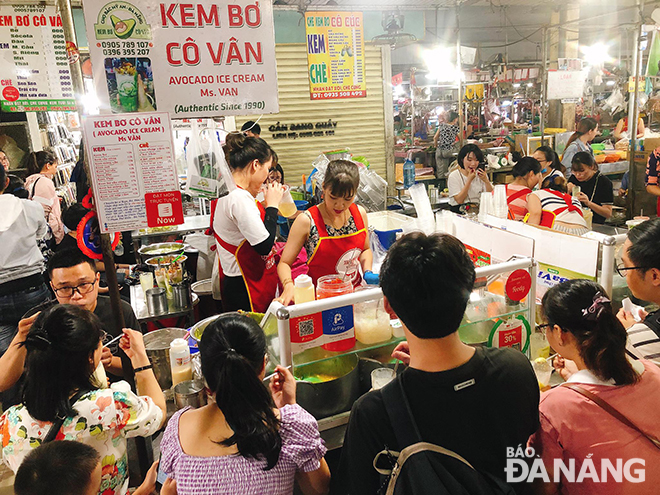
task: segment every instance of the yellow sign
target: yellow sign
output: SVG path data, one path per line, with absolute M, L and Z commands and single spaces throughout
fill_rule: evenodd
M 366 97 L 365 62 L 363 32 L 363 16 L 361 12 L 307 12 L 305 16 L 310 94 L 312 100 Z
M 644 76 L 640 76 L 640 77 L 637 84 L 638 88 L 638 92 L 645 92 L 646 88 L 646 79 Z M 629 77 L 628 88 L 628 92 L 631 93 L 635 92 L 635 88 L 634 79 L 636 79 L 632 76 Z
M 469 84 L 465 86 L 465 98 L 469 100 L 479 99 L 483 99 L 484 93 L 484 84 Z

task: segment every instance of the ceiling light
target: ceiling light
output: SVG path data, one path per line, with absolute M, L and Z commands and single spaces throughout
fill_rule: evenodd
M 602 66 L 606 62 L 608 62 L 612 60 L 608 53 L 608 46 L 603 43 L 597 43 L 591 46 L 585 46 L 581 47 L 581 50 L 587 63 L 593 66 Z

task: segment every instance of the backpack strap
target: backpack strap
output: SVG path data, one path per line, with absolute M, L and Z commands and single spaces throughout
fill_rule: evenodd
M 395 433 L 399 448 L 402 450 L 406 447 L 423 441 L 415 421 L 408 401 L 404 392 L 401 378 L 398 376 L 381 389 L 381 393 L 389 419 Z
M 660 338 L 660 310 L 653 312 L 648 314 L 643 323 L 647 326 Z
M 42 444 L 48 443 L 54 440 L 62 427 L 64 422 L 67 419 L 64 417 L 58 417 L 53 423 L 46 436 L 42 442 Z M 84 395 L 90 391 L 84 390 L 82 391 L 78 391 L 74 396 L 70 398 L 70 404 L 73 405 Z

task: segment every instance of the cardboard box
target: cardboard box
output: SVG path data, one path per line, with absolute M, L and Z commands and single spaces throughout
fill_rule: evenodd
M 656 148 L 660 147 L 660 138 L 645 138 L 644 141 L 644 151 L 646 152 L 650 152 L 656 149 Z

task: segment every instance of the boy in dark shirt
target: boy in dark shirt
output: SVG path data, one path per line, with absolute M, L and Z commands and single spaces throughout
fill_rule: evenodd
M 461 342 L 457 331 L 462 319 L 475 279 L 474 267 L 461 242 L 452 236 L 440 234 L 429 236 L 417 232 L 404 237 L 391 248 L 381 269 L 380 282 L 385 298 L 385 307 L 392 317 L 400 317 L 407 339 L 395 349 L 394 355 L 411 366 L 399 376 L 423 440 L 442 446 L 461 455 L 477 469 L 505 480 L 506 448 L 525 444 L 538 425 L 539 386 L 530 363 L 521 352 L 511 349 L 473 348 Z M 371 463 L 377 453 L 385 449 L 400 451 L 393 428 L 388 418 L 380 390 L 375 390 L 362 397 L 353 406 L 341 456 L 336 492 L 357 495 L 378 493 L 382 481 Z

